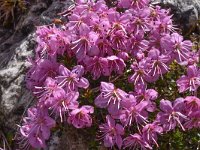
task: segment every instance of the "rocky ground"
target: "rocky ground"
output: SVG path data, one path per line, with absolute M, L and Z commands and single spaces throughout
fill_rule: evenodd
M 36 44 L 35 39 L 35 32 L 36 26 L 46 24 L 50 24 L 54 18 L 60 18 L 57 14 L 66 8 L 71 4 L 71 1 L 51 0 L 38 0 L 30 3 L 27 12 L 21 16 L 20 21 L 12 28 L 6 28 L 0 25 L 0 139 L 7 139 L 8 145 L 9 145 L 8 149 L 13 149 L 14 143 L 12 140 L 17 129 L 17 124 L 20 124 L 20 120 L 27 108 L 34 102 L 34 98 L 31 94 L 31 92 L 26 89 L 24 79 L 28 66 L 26 62 L 27 57 L 33 56 L 33 50 Z M 199 30 L 198 23 L 200 11 L 200 0 L 152 0 L 152 4 L 158 4 L 164 7 L 170 8 L 174 14 L 174 17 L 179 27 L 179 24 L 186 35 L 195 32 L 197 32 L 193 34 L 199 34 Z M 88 149 L 86 139 L 79 132 L 75 130 L 70 127 L 66 127 L 65 132 L 57 131 L 53 133 L 52 137 L 49 142 L 47 149 L 52 150 L 84 150 Z

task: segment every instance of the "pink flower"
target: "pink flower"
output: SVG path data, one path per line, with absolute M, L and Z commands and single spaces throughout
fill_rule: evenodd
M 134 94 L 137 100 L 140 101 L 151 101 L 157 99 L 158 95 L 158 92 L 153 89 L 147 89 L 147 87 L 140 84 L 136 86 L 138 87 L 135 89 L 135 93 Z
M 113 52 L 111 43 L 109 42 L 110 41 L 105 38 L 100 38 L 97 40 L 97 44 L 99 51 L 99 56 L 104 57 L 106 55 L 113 55 Z
M 161 55 L 159 50 L 157 49 L 151 49 L 148 54 L 148 58 L 152 59 L 150 60 L 150 64 L 151 64 L 149 72 L 148 71 L 149 75 L 153 78 L 151 79 L 155 81 L 161 76 L 163 79 L 163 74 L 167 73 L 169 71 L 169 67 L 168 67 L 170 59 L 171 58 L 165 55 Z
M 87 15 L 81 15 L 82 13 L 82 11 L 84 11 L 83 7 L 78 7 L 77 9 L 77 7 L 73 10 L 76 10 L 76 13 L 74 13 L 69 16 L 69 20 L 68 24 L 65 25 L 69 28 L 70 31 L 79 30 L 80 28 L 83 29 L 89 28 L 88 23 L 89 23 L 87 17 Z
M 149 67 L 149 63 L 145 60 L 144 59 L 138 63 L 137 62 L 133 62 L 132 66 L 131 64 L 131 69 L 132 69 L 134 73 L 129 77 L 129 81 L 130 83 L 134 83 L 134 85 L 139 85 L 137 84 L 146 85 L 146 81 L 150 81 L 150 77 L 148 73 Z
M 80 108 L 75 109 L 71 111 L 69 115 L 68 120 L 67 120 L 70 125 L 71 123 L 74 127 L 78 128 L 82 128 L 89 127 L 92 125 L 92 119 L 90 115 L 88 115 L 94 113 L 94 108 L 91 106 L 87 106 L 85 105 Z
M 108 16 L 107 16 L 112 25 L 111 29 L 108 30 L 108 35 L 113 36 L 111 35 L 115 35 L 113 34 L 118 31 L 122 31 L 126 36 L 127 33 L 126 28 L 125 28 L 130 21 L 130 14 L 128 13 L 124 13 L 126 14 L 120 15 L 119 11 L 118 13 L 115 8 L 110 8 L 112 9 L 109 9 L 108 13 L 107 11 Z
M 28 117 L 26 117 L 24 118 L 24 122 L 21 128 L 20 127 L 20 131 L 25 140 L 27 139 L 31 146 L 32 146 L 35 148 L 44 148 L 46 147 L 45 140 L 48 140 L 50 136 L 50 129 L 54 127 L 55 125 L 55 121 L 51 118 L 48 115 L 47 109 L 43 108 L 29 108 L 28 111 Z M 25 148 L 27 143 L 23 143 L 26 144 L 21 146 Z
M 128 95 L 128 94 L 120 89 L 113 87 L 115 86 L 111 83 L 101 82 L 100 90 L 101 94 L 97 97 L 96 97 L 95 101 L 95 105 L 101 108 L 104 108 L 109 107 L 109 109 L 111 113 L 116 113 L 112 111 L 114 110 L 113 109 L 117 110 L 121 107 L 121 103 L 123 100 L 124 98 L 125 100 Z
M 184 123 L 184 128 L 189 129 L 195 128 L 199 128 L 200 126 L 200 111 L 198 110 L 199 111 L 194 111 L 190 113 L 188 117 L 190 118 Z
M 114 72 L 119 74 L 123 74 L 124 68 L 125 70 L 126 65 L 123 60 L 123 59 L 120 58 L 116 56 L 111 56 L 107 57 L 109 69 L 110 71 L 110 75 L 113 70 Z
M 140 85 L 140 84 L 136 86 L 134 95 L 136 98 L 138 102 L 144 101 L 148 102 L 148 105 L 146 106 L 146 110 L 150 112 L 154 112 L 156 108 L 156 103 L 153 101 L 156 100 L 158 96 L 158 92 L 153 89 L 147 89 L 146 86 Z
M 136 34 L 128 39 L 130 39 L 129 41 L 129 45 L 128 43 L 129 47 L 128 48 L 130 53 L 131 53 L 132 56 L 137 57 L 138 53 L 142 52 L 149 48 L 149 43 L 148 41 L 144 39 L 144 33 L 140 32 L 141 33 Z
M 142 135 L 146 142 L 147 141 L 149 143 L 156 144 L 157 147 L 159 147 L 157 141 L 158 137 L 157 136 L 158 134 L 162 134 L 163 130 L 162 127 L 161 127 L 155 123 L 150 123 L 152 124 L 148 124 L 143 127 L 142 131 Z
M 153 20 L 156 20 L 163 19 L 167 16 L 169 15 L 170 11 L 169 9 L 161 9 L 161 6 L 157 5 L 154 7 L 149 8 L 151 9 L 151 16 Z
M 92 31 L 90 31 L 89 27 L 85 28 L 85 27 L 82 29 L 80 29 L 80 36 L 79 36 L 74 40 L 72 42 L 71 48 L 74 53 L 76 56 L 79 62 L 83 61 L 86 56 L 88 53 L 88 52 L 96 42 L 98 38 L 98 34 Z
M 168 55 L 171 55 L 172 58 L 176 59 L 178 63 L 183 63 L 183 62 L 188 60 L 188 58 L 190 58 L 192 46 L 192 42 L 188 40 L 183 41 L 183 37 L 177 33 L 173 33 L 171 36 L 169 35 L 164 36 L 161 40 L 161 45 L 164 50 L 165 48 L 167 52 L 168 50 Z
M 150 1 L 148 0 L 119 0 L 119 4 L 118 2 L 119 7 L 125 8 L 129 8 L 140 9 L 146 7 Z
M 186 110 L 185 108 L 187 114 L 190 114 L 196 111 L 199 111 L 200 107 L 200 99 L 195 96 L 187 96 L 184 101 L 185 105 Z
M 26 83 L 28 88 L 32 90 L 34 90 L 34 86 L 42 86 L 42 85 L 48 76 L 49 77 L 53 78 L 58 75 L 58 70 L 59 64 L 56 62 L 52 60 L 44 59 L 40 59 L 36 61 L 32 61 L 30 60 L 32 65 L 26 76 Z
M 128 53 L 126 52 L 121 51 L 121 53 L 120 51 L 117 55 L 117 57 L 123 59 L 124 61 L 128 61 L 129 57 L 130 58 Z
M 94 80 L 98 79 L 101 75 L 108 76 L 110 74 L 108 66 L 108 60 L 105 58 L 95 56 L 92 58 L 93 57 L 88 58 L 87 57 L 84 61 L 86 68 L 86 70 L 92 74 Z
M 162 16 L 161 18 L 157 18 L 156 22 L 155 20 L 155 24 L 154 26 L 155 30 L 161 34 L 163 33 L 167 33 L 174 32 L 176 28 L 174 26 L 171 18 L 173 17 L 171 16 Z
M 79 96 L 79 93 L 77 92 L 71 92 L 67 93 L 63 92 L 61 94 L 56 96 L 57 97 L 51 97 L 45 101 L 45 105 L 51 110 L 52 110 L 52 113 L 56 114 L 56 117 L 59 116 L 61 120 L 61 122 L 65 121 L 66 119 L 66 114 L 70 113 L 68 112 L 70 111 L 78 108 L 79 104 L 79 102 L 77 100 Z
M 145 7 L 145 8 L 137 10 L 129 10 L 132 11 L 133 15 L 133 17 L 131 21 L 131 23 L 128 30 L 131 31 L 132 31 L 136 34 L 141 34 L 141 32 L 144 33 L 148 31 L 150 31 L 151 27 L 151 25 L 149 19 L 150 13 L 150 9 L 147 7 Z
M 134 133 L 136 134 L 131 134 L 126 138 L 125 138 L 123 143 L 124 147 L 125 148 L 129 148 L 135 150 L 135 149 L 139 149 L 143 150 L 152 149 L 152 148 L 143 138 L 140 134 Z
M 38 46 L 36 50 L 37 54 L 38 55 L 42 57 L 46 56 L 44 55 L 52 56 L 56 56 L 56 54 L 63 54 L 68 47 L 69 46 L 69 42 L 68 35 L 66 33 L 68 32 L 64 32 L 58 28 L 54 27 L 56 26 L 51 27 L 43 26 L 38 28 L 36 34 L 37 32 L 37 38 Z
M 119 30 L 117 31 L 110 36 L 110 40 L 112 45 L 112 48 L 116 50 L 127 50 L 127 38 L 128 38 L 127 36 L 123 31 Z
M 123 103 L 123 107 L 120 111 L 119 118 L 122 123 L 126 126 L 131 126 L 134 122 L 137 126 L 137 127 L 139 131 L 139 124 L 145 124 L 149 121 L 147 120 L 148 118 L 148 114 L 145 109 L 148 105 L 148 102 L 146 101 L 142 101 L 138 103 L 137 103 L 135 98 L 133 97 L 127 100 Z
M 187 70 L 187 75 L 188 76 L 184 75 L 179 79 L 177 81 L 177 83 L 176 81 L 178 88 L 179 86 L 179 91 L 180 93 L 184 92 L 188 90 L 191 92 L 193 92 L 197 90 L 200 85 L 200 72 L 197 66 L 196 65 L 192 65 L 188 67 Z
M 101 134 L 99 138 L 101 140 L 102 138 L 104 142 L 104 146 L 107 147 L 113 148 L 112 147 L 116 144 L 120 150 L 122 146 L 122 137 L 120 136 L 124 135 L 124 128 L 119 124 L 115 123 L 115 121 L 111 116 L 107 115 L 106 118 L 107 123 L 106 121 L 106 123 L 99 126 L 100 130 L 100 134 Z
M 62 65 L 60 65 L 59 68 L 59 72 L 60 76 L 58 76 L 55 78 L 59 81 L 59 85 L 64 88 L 66 88 L 67 91 L 77 91 L 78 88 L 84 88 L 84 89 L 88 88 L 89 84 L 88 80 L 86 78 L 82 77 L 83 73 L 84 73 L 84 69 L 83 66 L 79 65 L 74 67 L 72 71 L 68 70 L 67 68 Z
M 173 130 L 178 124 L 185 132 L 185 130 L 182 124 L 185 119 L 186 121 L 187 117 L 188 116 L 184 115 L 183 111 L 185 107 L 184 106 L 184 99 L 182 98 L 178 98 L 173 102 L 173 106 L 172 103 L 168 100 L 161 100 L 160 103 L 160 108 L 162 111 L 157 114 L 157 121 L 162 124 L 163 128 L 164 131 L 168 131 Z
M 56 96 L 61 94 L 64 90 L 65 89 L 63 89 L 58 85 L 57 81 L 49 77 L 45 80 L 44 86 L 40 87 L 35 86 L 36 91 L 33 93 L 39 96 L 38 97 L 43 99 L 43 98 L 45 99 L 50 97 L 51 96 L 57 97 Z

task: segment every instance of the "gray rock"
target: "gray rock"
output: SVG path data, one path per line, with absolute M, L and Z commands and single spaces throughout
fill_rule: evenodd
M 30 34 L 25 40 L 23 40 L 19 47 L 18 47 L 15 49 L 16 51 L 12 58 L 8 63 L 6 67 L 0 71 L 0 78 L 1 88 L 2 94 L 0 100 L 1 98 L 1 103 L 0 103 L 3 108 L 4 109 L 0 109 L 3 110 L 5 115 L 10 113 L 16 105 L 15 106 L 16 102 L 18 104 L 20 100 L 18 99 L 23 98 L 19 95 L 21 91 L 21 88 L 25 88 L 26 87 L 21 87 L 24 83 L 24 74 L 26 70 L 27 67 L 26 62 L 27 57 L 32 56 L 32 51 L 35 44 L 34 39 L 34 34 Z
M 176 24 L 182 28 L 183 32 L 188 33 L 190 29 L 194 27 L 195 23 L 197 23 L 198 20 L 200 15 L 200 1 L 198 0 L 151 0 L 151 3 L 154 5 L 158 4 L 166 8 L 170 8 L 171 9 L 171 13 L 174 14 L 174 17 Z

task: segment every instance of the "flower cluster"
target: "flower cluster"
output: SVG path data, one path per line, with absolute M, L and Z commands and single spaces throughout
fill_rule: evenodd
M 159 136 L 178 127 L 183 131 L 193 128 L 199 128 L 200 124 L 200 100 L 196 95 L 198 87 L 200 86 L 200 72 L 198 67 L 199 59 L 198 53 L 192 49 L 192 42 L 189 40 L 184 40 L 182 35 L 177 32 L 175 27 L 172 22 L 172 17 L 169 13 L 169 11 L 158 6 L 151 6 L 148 0 L 119 0 L 115 7 L 107 7 L 105 0 L 92 1 L 94 0 L 78 0 L 69 9 L 62 13 L 63 16 L 68 18 L 68 22 L 58 26 L 56 25 L 42 26 L 37 28 L 37 45 L 35 59 L 30 61 L 32 65 L 26 76 L 27 86 L 37 96 L 38 100 L 36 106 L 28 110 L 28 117 L 25 117 L 24 122 L 20 130 L 24 140 L 28 142 L 33 147 L 45 147 L 45 141 L 50 137 L 50 129 L 55 126 L 56 122 L 66 122 L 77 128 L 91 127 L 93 118 L 89 115 L 94 112 L 94 107 L 87 105 L 79 106 L 78 98 L 85 89 L 89 88 L 89 78 L 92 87 L 99 89 L 99 93 L 92 93 L 97 96 L 94 100 L 95 107 L 106 110 L 106 123 L 99 125 L 99 134 L 98 139 L 103 141 L 106 147 L 130 148 L 153 149 L 154 146 L 159 146 L 157 141 Z M 170 72 L 170 65 L 175 62 L 183 68 L 187 68 L 187 74 L 180 77 L 176 82 L 179 89 L 179 94 L 189 90 L 191 95 L 184 98 L 178 98 L 173 101 L 163 99 L 159 101 L 159 94 L 156 89 L 148 88 L 150 84 L 154 83 L 166 74 Z M 122 77 L 124 82 L 135 87 L 127 92 L 121 87 L 116 87 L 114 83 Z M 152 114 L 155 114 L 154 119 L 148 117 Z M 84 78 L 87 74 L 88 79 Z M 116 79 L 111 80 L 112 76 Z M 133 127 L 134 134 L 131 132 Z
M 94 112 L 93 106 L 84 105 L 79 108 L 79 100 L 78 102 L 79 94 L 78 89 L 81 88 L 86 89 L 89 87 L 89 83 L 87 79 L 83 77 L 84 71 L 83 66 L 79 65 L 75 66 L 71 71 L 63 65 L 58 63 L 53 59 L 46 59 L 38 57 L 33 63 L 32 67 L 29 71 L 27 75 L 27 87 L 29 87 L 38 98 L 37 104 L 35 107 L 29 108 L 28 113 L 28 117 L 24 117 L 24 122 L 20 129 L 20 131 L 23 137 L 21 148 L 25 149 L 31 146 L 37 148 L 42 148 L 46 147 L 45 141 L 49 139 L 50 135 L 50 129 L 56 125 L 56 120 L 60 119 L 60 122 L 67 122 L 77 128 L 91 127 L 92 123 L 92 119 L 90 115 Z
M 186 129 L 199 128 L 200 124 L 200 110 L 199 112 L 200 104 L 200 99 L 195 96 L 188 96 L 185 98 L 178 98 L 174 101 L 164 100 L 163 98 L 160 102 L 159 111 L 156 116 L 152 123 L 149 120 L 148 115 L 156 110 L 156 105 L 154 101 L 157 98 L 158 94 L 154 89 L 143 90 L 143 96 L 138 93 L 132 94 L 128 94 L 123 91 L 119 89 L 115 88 L 113 84 L 109 83 L 101 82 L 101 94 L 95 99 L 95 103 L 97 107 L 103 108 L 107 108 L 109 113 L 106 118 L 107 122 L 99 127 L 101 132 L 101 139 L 104 139 L 104 145 L 107 147 L 112 147 L 116 144 L 120 150 L 123 144 L 124 148 L 133 148 L 139 147 L 142 149 L 153 149 L 153 145 L 159 147 L 157 142 L 158 136 L 164 133 L 168 132 L 172 130 L 179 126 L 181 130 L 185 131 Z M 130 134 L 122 143 L 122 135 L 124 135 L 125 129 L 130 129 L 131 125 L 137 127 L 138 133 Z M 120 123 L 115 125 L 115 120 Z

